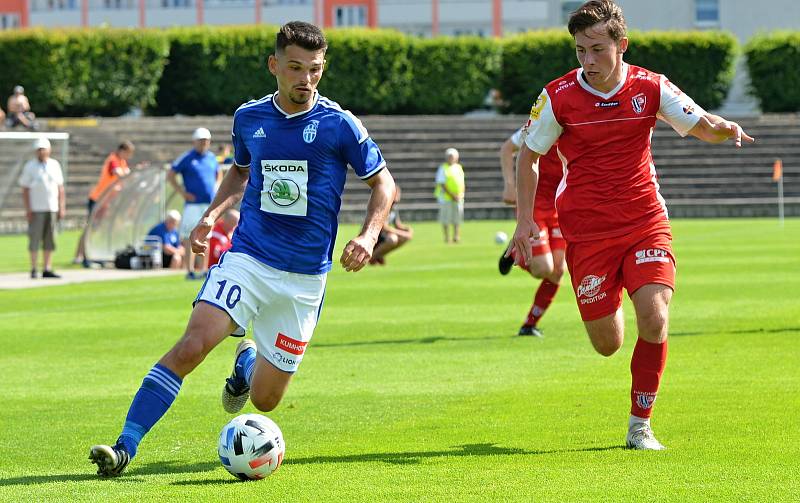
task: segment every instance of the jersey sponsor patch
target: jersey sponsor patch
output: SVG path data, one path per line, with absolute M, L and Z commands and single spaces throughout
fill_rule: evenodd
M 300 355 L 304 354 L 308 342 L 297 340 L 279 332 L 276 339 L 275 346 L 279 349 L 295 355 Z
M 639 265 L 640 264 L 654 262 L 660 262 L 669 263 L 670 259 L 667 251 L 660 249 L 646 249 L 644 250 L 639 250 L 635 252 L 636 259 L 635 264 Z
M 539 118 L 547 102 L 547 96 L 545 93 L 541 93 L 537 98 L 536 102 L 533 105 L 530 112 L 530 121 L 537 121 Z
M 261 210 L 269 213 L 298 216 L 306 216 L 308 203 L 307 195 L 308 175 L 308 160 L 261 160 L 261 165 L 263 177 L 263 184 L 261 196 Z

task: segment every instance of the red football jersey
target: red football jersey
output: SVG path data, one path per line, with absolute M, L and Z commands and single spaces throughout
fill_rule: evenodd
M 232 243 L 221 222 L 217 222 L 213 228 L 210 240 L 209 241 L 209 257 L 208 266 L 210 267 L 218 263 L 221 256 L 224 252 L 231 248 Z
M 534 221 L 543 220 L 549 218 L 556 218 L 557 214 L 555 204 L 556 190 L 560 183 L 563 176 L 563 167 L 561 161 L 558 156 L 556 147 L 554 145 L 547 153 L 539 158 L 539 175 L 534 205 Z M 513 144 L 520 148 L 523 140 L 522 138 L 523 129 L 519 128 L 510 138 Z
M 531 111 L 526 144 L 533 151 L 546 154 L 557 141 L 557 153 L 563 161 L 564 176 L 556 192 L 556 205 L 563 234 L 567 241 L 586 241 L 617 237 L 668 219 L 665 202 L 660 194 L 650 148 L 652 132 L 658 117 L 667 122 L 684 137 L 706 112 L 663 76 L 639 67 L 625 64 L 623 81 L 614 89 L 605 94 L 593 88 L 585 81 L 579 68 L 548 84 L 539 96 Z

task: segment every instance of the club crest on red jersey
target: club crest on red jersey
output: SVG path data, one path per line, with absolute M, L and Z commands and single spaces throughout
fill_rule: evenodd
M 637 114 L 641 114 L 644 110 L 646 106 L 646 95 L 643 93 L 639 93 L 631 99 L 633 109 Z

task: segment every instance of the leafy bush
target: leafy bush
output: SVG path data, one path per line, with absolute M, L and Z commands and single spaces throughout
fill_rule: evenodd
M 744 49 L 747 60 L 747 65 L 751 81 L 751 92 L 759 99 L 763 112 L 795 112 L 800 111 L 800 46 L 800 31 L 792 32 L 778 32 L 754 36 L 746 45 Z

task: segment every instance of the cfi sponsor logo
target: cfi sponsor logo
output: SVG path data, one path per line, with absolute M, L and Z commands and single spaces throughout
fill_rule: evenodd
M 315 140 L 317 133 L 319 121 L 313 119 L 304 129 L 302 134 L 303 136 L 303 140 L 307 143 L 311 143 Z
M 661 262 L 668 263 L 670 260 L 668 251 L 661 249 L 645 249 L 636 251 L 635 254 L 636 259 L 635 263 L 638 264 L 654 262 Z
M 637 114 L 641 114 L 644 110 L 646 106 L 646 95 L 642 92 L 631 98 L 632 108 Z
M 294 339 L 284 334 L 279 332 L 274 346 L 279 349 L 295 355 L 303 355 L 308 343 Z
M 653 405 L 656 399 L 656 393 L 640 392 L 634 392 L 636 399 L 636 403 L 640 408 L 645 409 L 650 409 Z
M 602 284 L 606 278 L 606 274 L 601 277 L 594 275 L 587 275 L 582 280 L 576 293 L 578 298 L 584 296 L 589 298 L 597 296 L 600 290 Z

